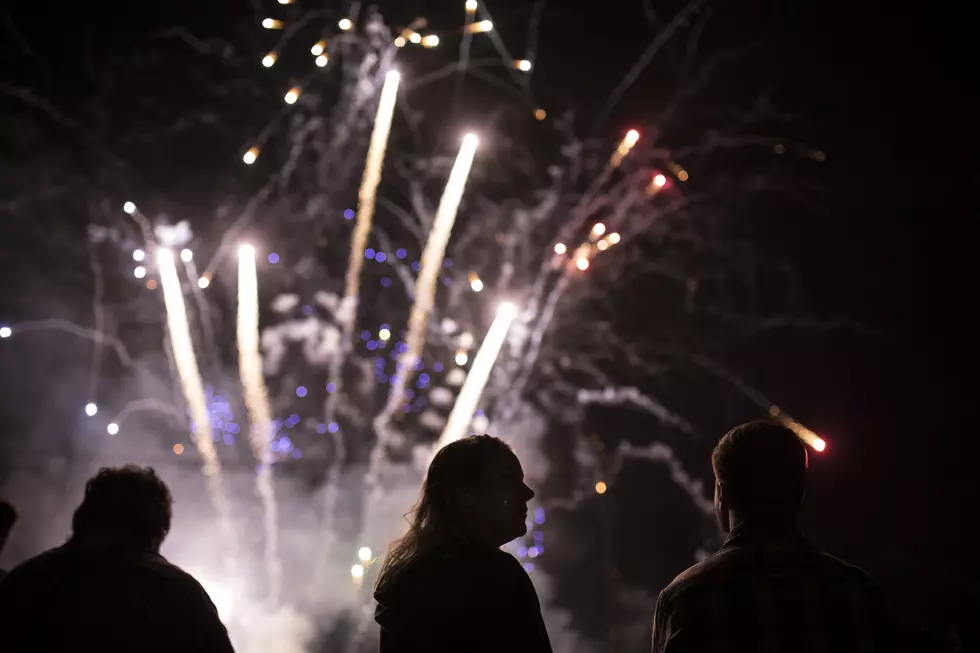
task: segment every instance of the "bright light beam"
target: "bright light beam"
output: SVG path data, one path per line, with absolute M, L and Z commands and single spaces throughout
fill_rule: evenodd
M 229 503 L 225 492 L 220 462 L 214 444 L 203 384 L 197 362 L 190 333 L 184 301 L 173 254 L 168 248 L 158 248 L 157 253 L 158 270 L 163 290 L 170 339 L 177 371 L 185 399 L 189 408 L 196 430 L 190 435 L 201 456 L 211 500 L 216 511 L 221 529 L 230 545 L 233 541 Z
M 339 317 L 343 327 L 343 342 L 350 342 L 355 327 L 359 296 L 359 282 L 365 258 L 364 253 L 372 226 L 377 188 L 381 180 L 383 164 L 396 101 L 400 75 L 397 71 L 390 71 L 386 76 L 371 138 L 358 198 L 359 202 L 346 277 L 346 292 L 342 303 Z
M 238 305 L 237 332 L 240 377 L 244 393 L 244 397 L 251 424 L 250 441 L 254 455 L 259 464 L 256 480 L 256 486 L 262 503 L 264 516 L 265 546 L 264 554 L 269 583 L 270 596 L 273 602 L 277 601 L 281 590 L 282 572 L 278 549 L 277 511 L 272 476 L 272 453 L 271 449 L 272 419 L 262 368 L 262 360 L 259 348 L 259 311 L 256 264 L 254 247 L 244 244 L 239 251 Z
M 481 346 L 476 355 L 450 414 L 436 448 L 436 452 L 446 445 L 463 437 L 471 422 L 488 379 L 510 327 L 517 315 L 518 309 L 513 303 L 505 302 L 500 305 L 495 318 Z
M 805 443 L 818 452 L 823 452 L 826 448 L 826 442 L 815 433 L 790 417 L 784 413 L 778 406 L 772 405 L 769 410 L 770 415 L 779 421 L 782 425 L 791 430 Z
M 405 352 L 399 357 L 396 369 L 396 378 L 389 393 L 385 408 L 375 420 L 376 430 L 383 441 L 389 422 L 404 401 L 406 388 L 422 352 L 426 340 L 428 321 L 435 302 L 438 278 L 443 266 L 443 260 L 458 209 L 478 144 L 478 138 L 472 134 L 466 134 L 444 190 L 421 260 L 421 265 L 415 288 L 415 299 L 410 314 Z

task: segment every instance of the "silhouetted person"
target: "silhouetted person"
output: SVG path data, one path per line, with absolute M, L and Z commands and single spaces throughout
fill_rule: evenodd
M 0 501 L 0 554 L 2 552 L 13 526 L 17 519 L 17 514 L 12 505 L 5 501 Z M 3 569 L 0 569 L 0 581 L 7 574 Z
M 84 499 L 73 515 L 71 538 L 63 545 L 39 555 L 14 569 L 0 584 L 0 632 L 4 638 L 0 646 L 4 653 L 22 653 L 46 651 L 153 652 L 191 652 L 232 653 L 232 646 L 212 602 L 198 581 L 163 558 L 158 551 L 170 528 L 172 499 L 168 488 L 152 469 L 130 466 L 113 469 L 104 468 L 86 484 Z
M 380 573 L 375 592 L 377 601 L 376 620 L 381 626 L 381 653 L 551 653 L 550 643 L 541 617 L 539 600 L 529 578 L 518 561 L 498 547 L 526 533 L 527 502 L 535 495 L 524 483 L 521 462 L 501 439 L 483 435 L 461 439 L 442 448 L 432 460 L 407 534 L 392 545 Z
M 862 571 L 814 548 L 797 530 L 796 519 L 804 495 L 807 450 L 791 430 L 759 420 L 736 427 L 722 438 L 711 455 L 715 478 L 715 507 L 721 526 L 729 535 L 720 551 L 681 574 L 659 595 L 654 620 L 653 653 L 724 652 L 822 652 L 897 651 L 883 602 L 872 580 Z

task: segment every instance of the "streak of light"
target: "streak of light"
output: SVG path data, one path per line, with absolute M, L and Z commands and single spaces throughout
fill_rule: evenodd
M 284 22 L 276 19 L 269 18 L 265 18 L 262 22 L 262 26 L 267 29 L 273 30 L 274 29 L 282 29 L 284 26 Z
M 770 415 L 777 420 L 784 426 L 791 430 L 805 443 L 817 451 L 822 453 L 826 448 L 826 442 L 815 433 L 790 417 L 784 413 L 778 406 L 772 405 L 769 409 Z
M 318 56 L 323 54 L 326 47 L 326 40 L 320 40 L 311 47 L 311 55 Z
M 259 152 L 259 148 L 254 146 L 244 153 L 243 158 L 244 163 L 250 165 L 254 163 L 257 159 Z
M 270 594 L 273 601 L 277 600 L 281 589 L 281 565 L 278 552 L 278 533 L 275 495 L 272 480 L 272 467 L 273 459 L 271 447 L 272 419 L 267 390 L 264 381 L 261 355 L 259 349 L 259 309 L 255 249 L 249 245 L 242 245 L 239 250 L 237 338 L 239 358 L 239 369 L 245 402 L 251 424 L 250 441 L 254 455 L 259 464 L 256 479 L 256 486 L 263 505 L 265 545 L 264 555 L 270 586 Z
M 275 51 L 271 51 L 264 56 L 262 60 L 263 66 L 269 68 L 273 66 L 276 62 L 278 57 L 277 53 Z
M 351 20 L 347 18 L 343 18 L 338 22 L 338 26 L 341 30 L 345 31 L 349 31 L 353 25 Z
M 298 87 L 293 87 L 286 93 L 284 97 L 284 101 L 288 104 L 294 104 L 298 99 L 302 93 L 302 89 Z
M 477 408 L 487 381 L 511 326 L 518 313 L 517 306 L 509 302 L 500 303 L 493 322 L 475 357 L 444 428 L 435 451 L 463 437 Z
M 182 390 L 196 428 L 192 438 L 200 454 L 211 500 L 217 513 L 221 530 L 231 544 L 232 538 L 229 506 L 224 486 L 221 465 L 215 448 L 203 384 L 199 370 L 188 323 L 185 304 L 173 254 L 168 248 L 158 248 L 156 255 L 167 315 L 168 329 L 175 363 Z
M 493 23 L 489 20 L 480 21 L 471 23 L 465 26 L 464 31 L 472 34 L 489 32 L 493 30 Z
M 567 252 L 567 246 L 562 243 L 557 243 L 554 247 L 555 254 L 562 255 Z

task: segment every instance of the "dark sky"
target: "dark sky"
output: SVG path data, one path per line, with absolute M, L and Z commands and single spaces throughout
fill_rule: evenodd
M 961 125 L 967 110 L 956 71 L 958 40 L 941 20 L 899 19 L 876 6 L 838 7 L 828 3 L 754 3 L 728 3 L 718 10 L 701 44 L 709 52 L 746 44 L 759 45 L 743 78 L 728 83 L 769 86 L 777 106 L 802 117 L 795 129 L 828 156 L 817 176 L 831 189 L 830 212 L 797 220 L 789 217 L 764 238 L 765 244 L 795 263 L 815 315 L 847 315 L 876 328 L 882 334 L 771 332 L 731 354 L 731 361 L 753 369 L 752 381 L 831 443 L 827 453 L 813 460 L 806 526 L 816 542 L 891 579 L 913 578 L 930 592 L 952 582 L 980 584 L 980 568 L 968 545 L 980 499 L 976 481 L 977 437 L 966 425 L 966 374 L 971 353 L 967 345 L 964 308 L 976 295 L 965 288 L 964 223 L 972 215 L 959 196 Z M 573 97 L 585 115 L 594 112 L 656 32 L 644 16 L 642 0 L 574 4 L 552 0 L 542 30 L 535 84 L 544 98 Z M 108 51 L 139 39 L 141 31 L 179 23 L 220 32 L 249 9 L 242 3 L 172 3 L 153 9 L 103 2 L 68 9 L 79 14 L 27 15 L 26 2 L 10 10 L 16 23 L 48 65 L 55 92 L 70 97 L 86 37 Z M 660 94 L 655 66 L 641 78 L 610 118 L 607 129 L 616 134 L 632 120 L 641 120 Z M 424 13 L 435 23 L 456 20 L 441 2 L 381 2 L 402 20 Z M 528 2 L 509 0 L 489 4 L 503 35 L 527 24 Z M 655 4 L 659 20 L 666 21 L 683 5 L 673 1 Z M 721 432 L 730 413 L 714 408 L 706 421 Z M 518 55 L 524 43 L 508 44 Z

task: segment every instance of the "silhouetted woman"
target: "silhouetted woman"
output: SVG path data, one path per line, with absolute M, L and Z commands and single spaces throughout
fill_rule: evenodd
M 494 437 L 484 435 L 461 439 L 439 450 L 430 465 L 407 535 L 393 544 L 379 574 L 375 594 L 378 604 L 375 617 L 381 628 L 381 653 L 551 653 L 550 643 L 541 617 L 539 600 L 527 574 L 518 561 L 498 547 L 526 533 L 527 503 L 535 494 L 524 484 L 522 466 L 508 445 Z

